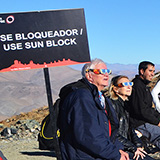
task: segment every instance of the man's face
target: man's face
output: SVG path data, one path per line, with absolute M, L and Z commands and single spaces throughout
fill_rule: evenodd
M 89 79 L 89 81 L 95 85 L 96 85 L 99 91 L 102 91 L 100 90 L 104 89 L 104 87 L 108 86 L 108 83 L 109 77 L 108 73 L 102 74 L 96 74 L 92 72 L 89 72 L 90 81 Z M 105 64 L 101 63 L 101 64 L 96 65 L 94 69 L 107 69 L 107 66 Z
M 152 81 L 152 79 L 154 75 L 155 71 L 155 67 L 151 65 L 148 65 L 148 67 L 145 71 L 145 73 L 142 68 L 141 73 L 141 78 L 145 80 Z

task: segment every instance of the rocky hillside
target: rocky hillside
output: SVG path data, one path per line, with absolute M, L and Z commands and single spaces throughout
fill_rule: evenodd
M 17 121 L 22 120 L 26 120 L 33 119 L 40 123 L 41 123 L 41 122 L 46 115 L 48 115 L 49 111 L 48 107 L 46 106 L 36 109 L 33 109 L 32 111 L 25 113 L 21 113 L 18 115 L 13 116 L 10 118 L 0 121 L 1 128 L 3 126 L 1 125 L 8 127 L 15 124 Z
M 0 149 L 8 160 L 18 160 L 16 159 L 22 160 L 26 160 L 30 159 L 31 160 L 47 160 L 51 159 L 55 160 L 57 159 L 54 151 L 42 150 L 39 149 L 39 144 L 37 140 L 39 131 L 40 131 L 40 125 L 45 116 L 48 115 L 49 111 L 48 107 L 45 106 L 38 109 L 34 109 L 30 112 L 24 113 L 20 113 L 19 115 L 13 116 L 4 120 L 0 122 Z
M 18 115 L 13 116 L 10 118 L 4 120 L 0 122 L 0 134 L 1 132 L 0 140 L 5 139 L 12 140 L 16 140 L 28 138 L 37 138 L 38 132 L 39 134 L 40 126 L 40 125 L 45 116 L 49 113 L 49 110 L 47 106 L 45 106 L 43 107 L 38 109 L 34 109 L 30 112 L 25 113 L 21 113 Z

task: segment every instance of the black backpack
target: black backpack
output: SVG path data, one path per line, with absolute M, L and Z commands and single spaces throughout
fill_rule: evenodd
M 54 104 L 50 112 L 43 120 L 41 124 L 41 129 L 38 135 L 39 149 L 42 150 L 46 150 L 55 151 L 57 158 L 57 160 L 61 160 L 61 155 L 60 151 L 59 142 L 58 137 L 59 139 L 60 134 L 59 130 L 57 126 L 57 121 L 59 112 L 60 98 L 58 98 Z

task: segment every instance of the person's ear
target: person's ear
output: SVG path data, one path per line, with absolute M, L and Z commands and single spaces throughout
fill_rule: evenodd
M 113 87 L 113 91 L 117 93 L 118 93 L 118 87 L 114 86 Z
M 86 78 L 88 79 L 89 74 L 88 71 L 85 75 Z
M 140 71 L 141 76 L 142 75 L 144 74 L 144 70 L 142 68 Z
M 87 80 L 91 83 L 93 82 L 93 77 L 91 73 L 92 72 L 88 72 L 87 77 L 86 75 Z

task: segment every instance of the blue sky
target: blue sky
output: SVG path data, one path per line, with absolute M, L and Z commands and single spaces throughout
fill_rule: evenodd
M 50 10 L 61 9 L 84 8 L 90 52 L 91 58 L 100 58 L 109 63 L 134 64 L 136 64 L 143 60 L 147 60 L 151 61 L 156 64 L 160 64 L 160 4 L 160 0 L 96 0 L 56 0 L 29 0 L 25 1 L 19 0 L 2 0 L 0 7 L 0 13 L 21 12 L 33 11 Z

